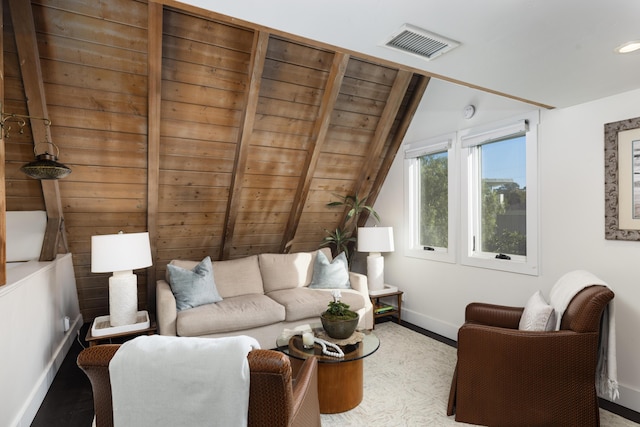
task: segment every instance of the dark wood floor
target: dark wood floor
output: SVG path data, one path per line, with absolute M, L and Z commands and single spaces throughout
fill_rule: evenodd
M 93 397 L 90 382 L 83 372 L 79 369 L 76 363 L 77 356 L 84 347 L 88 346 L 84 339 L 90 324 L 85 324 L 80 332 L 79 339 L 75 340 L 57 373 L 33 422 L 30 427 L 90 427 L 93 419 Z
M 93 401 L 90 383 L 85 375 L 76 365 L 76 359 L 82 348 L 88 346 L 84 338 L 91 324 L 85 324 L 81 330 L 79 337 L 72 346 L 57 374 L 33 422 L 30 427 L 90 427 L 93 419 Z M 600 407 L 640 424 L 640 413 L 631 410 L 605 400 L 600 400 Z M 457 342 L 403 321 L 403 326 L 450 345 L 454 346 Z M 392 320 L 388 317 L 379 319 L 377 323 Z

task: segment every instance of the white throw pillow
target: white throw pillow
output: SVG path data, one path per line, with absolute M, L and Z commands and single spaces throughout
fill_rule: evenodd
M 550 331 L 555 329 L 556 318 L 554 309 L 545 300 L 540 290 L 529 298 L 526 304 L 521 318 L 519 324 L 519 330 L 536 331 Z

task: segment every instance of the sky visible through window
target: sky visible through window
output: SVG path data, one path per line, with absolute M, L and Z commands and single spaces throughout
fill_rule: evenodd
M 520 188 L 526 188 L 526 152 L 525 135 L 507 140 L 486 144 L 482 146 L 482 177 L 485 179 L 510 179 L 519 184 Z

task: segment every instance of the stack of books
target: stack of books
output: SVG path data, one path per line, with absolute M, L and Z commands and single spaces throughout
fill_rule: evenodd
M 391 305 L 382 303 L 376 303 L 374 307 L 374 314 L 382 314 L 390 311 L 394 311 L 395 307 Z

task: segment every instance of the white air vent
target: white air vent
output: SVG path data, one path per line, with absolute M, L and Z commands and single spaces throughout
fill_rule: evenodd
M 409 24 L 404 24 L 401 28 L 394 32 L 384 43 L 385 46 L 394 49 L 415 55 L 428 60 L 434 59 L 460 45 L 460 43 L 433 33 L 427 31 Z

